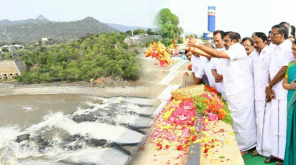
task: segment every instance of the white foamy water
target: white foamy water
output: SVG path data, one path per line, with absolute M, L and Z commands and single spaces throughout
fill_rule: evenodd
M 141 107 L 138 105 L 136 103 L 138 101 L 143 104 L 146 105 L 154 105 L 155 101 L 154 102 L 150 100 L 146 102 L 143 101 L 144 99 L 139 100 L 137 99 L 133 101 L 133 99 L 124 98 L 118 97 L 120 98 L 107 99 L 95 97 L 96 99 L 101 100 L 102 100 L 102 103 L 98 103 L 86 102 L 86 104 L 94 108 L 81 109 L 80 107 L 76 112 L 75 110 L 74 115 L 77 115 L 86 114 L 90 112 L 93 112 L 101 108 L 102 109 L 103 109 L 113 104 L 120 104 L 117 106 L 127 111 L 131 112 L 131 111 L 139 114 L 150 115 L 154 112 L 155 108 L 155 107 L 152 106 L 152 107 L 147 106 Z M 131 103 L 132 102 L 133 102 L 135 103 Z
M 51 114 L 45 117 L 43 122 L 40 123 L 35 125 L 25 130 L 25 134 L 26 133 L 34 132 L 36 130 L 40 130 L 44 129 L 46 130 L 50 129 L 55 128 L 61 129 L 68 132 L 71 135 L 78 134 L 84 136 L 90 136 L 91 138 L 100 139 L 104 139 L 112 141 L 119 143 L 139 143 L 143 137 L 144 135 L 135 131 L 130 130 L 122 126 L 115 126 L 107 124 L 101 123 L 91 122 L 87 122 L 77 123 L 75 122 L 67 116 L 61 113 L 54 113 L 56 114 Z
M 5 146 L 9 146 L 9 144 L 15 140 L 18 135 L 19 135 L 20 131 L 19 127 L 15 126 L 10 126 L 12 127 L 0 127 L 0 148 L 4 148 Z
M 133 115 L 118 115 L 116 118 L 116 120 L 122 123 L 128 124 L 136 127 L 143 127 L 148 126 L 152 119 L 150 118 L 146 118 Z
M 28 112 L 29 111 L 33 111 L 32 107 L 27 106 L 23 106 L 22 109 Z
M 145 135 L 136 131 L 126 128 L 123 124 L 139 127 L 143 127 L 148 126 L 152 118 L 142 117 L 138 114 L 151 114 L 152 106 L 140 106 L 131 100 L 127 101 L 121 97 L 108 99 L 96 97 L 89 97 L 85 100 L 78 98 L 84 104 L 78 104 L 70 99 L 77 97 L 70 97 L 64 100 L 62 96 L 57 97 L 57 101 L 50 96 L 46 96 L 46 99 L 50 99 L 52 103 L 57 105 L 52 107 L 48 104 L 48 108 L 38 106 L 39 104 L 43 105 L 47 102 L 43 100 L 41 95 L 35 103 L 36 97 L 26 105 L 16 105 L 16 110 L 22 110 L 22 116 L 16 111 L 16 117 L 26 118 L 26 115 L 31 115 L 29 119 L 33 118 L 35 114 L 44 114 L 44 111 L 47 112 L 38 122 L 30 124 L 30 120 L 24 120 L 23 123 L 28 123 L 26 127 L 21 126 L 10 126 L 0 127 L 0 165 L 59 165 L 82 164 L 105 165 L 118 165 L 125 164 L 130 158 L 125 149 L 121 147 L 111 148 L 107 145 L 111 143 L 124 144 L 139 144 L 143 139 Z M 85 115 L 93 115 L 95 120 L 89 121 L 85 120 L 79 121 L 74 120 L 74 116 Z M 76 105 L 76 109 L 71 114 L 70 109 L 63 113 L 63 107 L 69 103 L 69 100 Z M 95 146 L 89 143 L 88 139 L 98 140 L 102 139 L 106 140 L 106 144 Z M 20 143 L 16 141 L 17 137 L 26 134 L 30 134 L 29 139 L 23 139 Z M 14 113 L 13 109 L 4 109 L 3 113 Z M 11 107 L 5 102 L 0 100 L 0 105 Z M 73 140 L 66 141 L 67 138 L 72 136 Z M 40 141 L 35 137 L 41 137 Z M 145 102 L 143 98 L 140 102 Z M 27 101 L 20 98 L 19 100 Z M 60 110 L 55 109 L 60 107 Z M 17 121 L 16 119 L 11 121 Z

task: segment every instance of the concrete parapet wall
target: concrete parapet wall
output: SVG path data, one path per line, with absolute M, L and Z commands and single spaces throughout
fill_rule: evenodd
M 119 96 L 134 97 L 152 98 L 150 93 L 151 89 L 150 87 L 113 87 L 115 88 L 109 87 L 102 88 L 98 87 L 83 87 L 61 86 L 55 86 L 51 87 L 49 86 L 43 87 L 37 86 L 39 87 L 15 87 L 12 86 L 8 87 L 0 87 L 0 96 L 11 95 L 28 95 L 49 94 L 80 94 L 93 95 L 103 97 L 117 97 Z

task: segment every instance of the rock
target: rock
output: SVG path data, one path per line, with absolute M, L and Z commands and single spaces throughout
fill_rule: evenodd
M 84 138 L 78 134 L 74 134 L 76 135 L 73 135 L 63 140 L 66 142 L 71 142 Z
M 20 143 L 21 142 L 25 140 L 29 140 L 30 136 L 30 134 L 23 134 L 25 135 L 21 135 L 17 137 L 16 142 Z
M 63 149 L 72 150 L 70 151 L 75 151 L 83 148 L 83 147 L 79 145 L 74 145 L 76 146 L 64 146 Z
M 102 117 L 104 112 L 107 112 L 103 109 L 99 109 L 93 112 L 91 112 L 88 114 L 77 115 L 72 118 L 75 122 L 80 123 L 80 122 L 84 122 L 88 121 L 93 122 L 97 120 Z
M 89 139 L 85 141 L 87 142 L 85 143 L 89 146 L 94 147 L 102 146 L 106 144 L 107 142 L 107 140 L 103 139 L 98 140 L 96 139 Z
M 49 143 L 44 141 L 42 142 L 40 142 L 39 145 L 39 150 L 41 153 L 44 149 L 45 151 L 45 148 L 49 146 Z
M 26 144 L 22 144 L 21 143 L 20 148 L 24 150 L 29 148 L 31 146 Z
M 92 113 L 90 114 L 86 114 L 78 115 L 73 117 L 73 120 L 78 123 L 83 122 L 89 121 L 93 122 L 97 120 L 97 116 L 96 118 Z
M 41 136 L 42 135 L 36 135 L 38 136 L 34 136 L 31 140 L 32 140 L 37 143 L 39 143 L 43 142 L 43 140 Z

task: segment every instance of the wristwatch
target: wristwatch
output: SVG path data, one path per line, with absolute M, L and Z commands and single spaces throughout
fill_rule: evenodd
M 269 88 L 270 88 L 270 85 L 268 83 L 266 87 Z

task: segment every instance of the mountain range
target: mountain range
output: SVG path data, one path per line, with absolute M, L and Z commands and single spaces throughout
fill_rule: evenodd
M 30 42 L 35 42 L 44 38 L 50 38 L 56 40 L 61 40 L 65 41 L 79 38 L 84 36 L 88 33 L 95 34 L 115 32 L 120 32 L 120 31 L 105 24 L 91 17 L 87 17 L 81 20 L 74 21 L 68 22 L 60 22 L 50 21 L 41 15 L 34 19 L 30 19 L 18 21 L 2 20 L 0 22 L 0 42 L 11 42 L 15 41 Z
M 135 30 L 141 28 L 145 30 L 150 29 L 148 27 L 132 26 L 128 26 L 112 23 L 103 23 L 99 21 L 92 17 L 87 17 L 81 20 L 66 22 L 61 22 L 51 21 L 46 18 L 42 15 L 39 15 L 36 19 L 32 19 L 13 21 L 5 19 L 0 21 L 0 42 L 12 42 L 16 41 L 27 42 L 36 42 L 44 38 L 52 39 L 61 41 L 74 40 L 84 36 L 88 33 L 95 34 L 115 32 L 116 33 L 121 32 L 125 32 L 129 30 Z M 154 31 L 158 29 L 154 27 L 149 27 Z M 192 34 L 194 33 L 185 31 L 185 34 Z
M 35 19 L 29 19 L 25 20 L 13 21 L 7 20 L 9 19 L 0 20 L 0 25 L 14 25 L 18 24 L 33 23 L 46 23 L 51 22 L 42 15 L 40 15 Z

